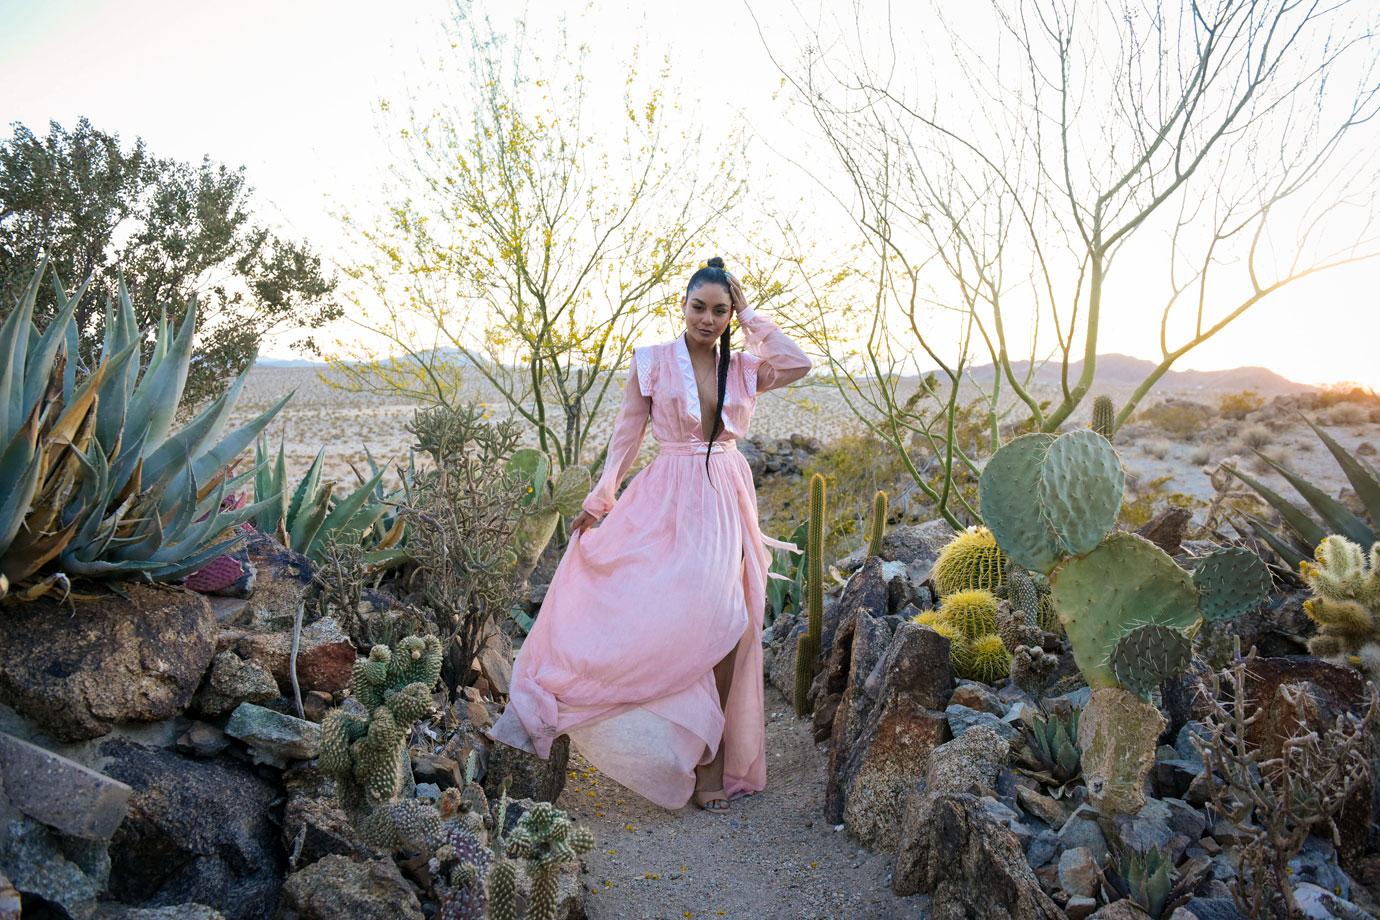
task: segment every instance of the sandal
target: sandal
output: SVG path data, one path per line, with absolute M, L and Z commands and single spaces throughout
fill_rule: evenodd
M 729 801 L 721 788 L 716 790 L 695 790 L 692 797 L 693 801 L 700 809 L 715 813 L 723 813 L 729 811 Z

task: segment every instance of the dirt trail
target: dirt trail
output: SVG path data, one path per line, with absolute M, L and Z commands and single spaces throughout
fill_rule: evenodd
M 596 771 L 581 757 L 572 753 L 570 778 L 558 804 L 595 832 L 596 848 L 586 859 L 586 906 L 590 920 L 632 920 L 638 918 L 761 920 L 765 918 L 922 918 L 926 915 L 924 898 L 898 898 L 890 892 L 891 856 L 864 852 L 844 832 L 825 822 L 822 810 L 827 754 L 813 744 L 807 722 L 796 719 L 784 697 L 768 684 L 766 702 L 767 790 L 733 802 L 728 814 L 710 814 L 691 806 L 674 813 L 646 802 Z

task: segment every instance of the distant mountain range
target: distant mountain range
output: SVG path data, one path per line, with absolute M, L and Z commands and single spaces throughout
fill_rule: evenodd
M 1314 386 L 1292 381 L 1264 367 L 1248 366 L 1216 371 L 1170 370 L 1155 384 L 1155 390 L 1231 392 L 1249 389 L 1265 397 L 1317 390 Z M 1157 367 L 1154 362 L 1119 354 L 1098 355 L 1092 389 L 1119 390 L 1138 386 Z M 1051 361 L 1037 368 L 1034 380 L 1038 385 L 1056 388 L 1060 386 L 1061 368 L 1059 362 Z M 990 385 L 994 375 L 994 365 L 988 364 L 971 368 L 970 377 L 984 386 Z M 1021 361 L 1011 363 L 1018 380 L 1023 379 L 1030 362 Z M 1083 361 L 1070 363 L 1069 380 L 1075 382 L 1082 371 Z
M 1292 381 L 1264 367 L 1248 366 L 1216 371 L 1171 370 L 1155 385 L 1155 390 L 1229 392 L 1251 389 L 1265 397 L 1317 390 L 1314 386 Z M 1156 366 L 1154 362 L 1119 354 L 1098 355 L 1093 390 L 1120 391 L 1136 387 Z M 281 359 L 267 358 L 256 361 L 256 368 L 320 368 L 325 366 L 323 362 L 292 358 Z M 1035 377 L 1036 385 L 1058 389 L 1060 383 L 1060 364 L 1051 360 L 1038 368 Z M 969 369 L 969 377 L 984 387 L 990 386 L 994 375 L 994 365 L 986 364 Z M 1018 379 L 1022 379 L 1030 362 L 1017 360 L 1012 366 Z M 1075 381 L 1081 373 L 1083 364 L 1081 360 L 1070 364 L 1069 381 Z

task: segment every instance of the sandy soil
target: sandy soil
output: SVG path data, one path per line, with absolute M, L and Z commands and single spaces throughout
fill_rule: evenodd
M 787 701 L 768 684 L 766 702 L 767 790 L 733 802 L 728 814 L 710 814 L 691 806 L 674 813 L 647 802 L 595 771 L 577 753 L 571 756 L 571 777 L 558 803 L 595 832 L 597 844 L 585 861 L 586 907 L 591 920 L 632 920 L 636 918 L 736 918 L 742 920 L 801 918 L 920 918 L 926 916 L 924 897 L 900 898 L 890 893 L 891 856 L 864 852 L 847 835 L 822 819 L 827 749 L 813 744 L 807 722 L 796 719 Z

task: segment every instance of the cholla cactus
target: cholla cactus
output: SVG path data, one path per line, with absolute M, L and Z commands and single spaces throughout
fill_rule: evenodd
M 594 837 L 586 828 L 573 824 L 565 813 L 546 802 L 538 802 L 522 816 L 507 842 L 508 856 L 526 860 L 531 881 L 528 920 L 554 920 L 557 906 L 557 887 L 560 869 L 563 864 L 578 861 L 578 857 L 593 848 Z
M 1315 595 L 1304 603 L 1304 611 L 1319 625 L 1319 633 L 1308 642 L 1311 653 L 1338 663 L 1359 667 L 1374 679 L 1380 680 L 1380 598 L 1380 543 L 1374 544 L 1368 553 L 1359 545 L 1341 536 L 1328 536 L 1317 546 L 1314 563 L 1303 562 L 1300 571 Z
M 335 778 L 339 802 L 370 844 L 389 851 L 404 848 L 424 851 L 434 845 L 440 829 L 440 816 L 428 805 L 403 798 L 411 774 L 405 746 L 413 724 L 432 710 L 431 691 L 440 676 L 441 648 L 437 638 L 429 636 L 404 638 L 392 649 L 382 645 L 373 646 L 367 658 L 357 659 L 352 672 L 351 694 L 367 711 L 366 718 L 359 718 L 340 708 L 329 710 L 322 722 L 321 767 Z

